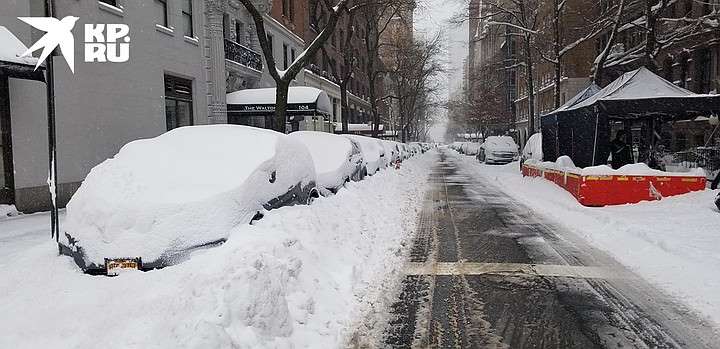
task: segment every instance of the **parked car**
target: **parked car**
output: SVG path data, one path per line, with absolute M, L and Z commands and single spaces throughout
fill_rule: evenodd
M 360 147 L 367 172 L 368 175 L 372 175 L 385 166 L 384 159 L 384 149 L 378 139 L 374 138 L 356 135 L 342 135 L 358 143 Z
M 477 156 L 478 160 L 487 164 L 506 164 L 518 160 L 519 156 L 518 151 L 518 146 L 510 136 L 489 136 L 481 146 Z
M 291 132 L 288 136 L 298 141 L 307 147 L 312 157 L 317 177 L 317 186 L 334 193 L 344 185 L 347 181 L 358 181 L 363 179 L 366 174 L 366 172 L 360 147 L 355 141 L 342 136 L 324 132 L 310 131 Z
M 387 163 L 387 166 L 393 166 L 397 160 L 401 160 L 401 154 L 399 149 L 399 145 L 395 142 L 387 140 L 382 140 L 381 143 L 385 150 L 385 159 Z
M 520 166 L 521 170 L 525 161 L 531 159 L 539 161 L 543 161 L 542 142 L 542 133 L 535 133 L 528 139 L 524 148 L 523 149 L 520 160 Z
M 464 154 L 470 156 L 476 156 L 479 152 L 481 147 L 481 143 L 469 142 L 464 144 L 463 151 Z
M 154 138 L 133 141 L 123 146 L 116 155 L 93 168 L 68 204 L 63 235 L 59 242 L 60 253 L 72 257 L 76 264 L 86 273 L 111 275 L 123 269 L 154 269 L 174 264 L 188 257 L 191 252 L 224 243 L 234 226 L 248 223 L 261 216 L 263 211 L 294 204 L 307 204 L 318 195 L 313 159 L 305 146 L 295 139 L 274 131 L 236 125 L 209 125 L 177 128 Z

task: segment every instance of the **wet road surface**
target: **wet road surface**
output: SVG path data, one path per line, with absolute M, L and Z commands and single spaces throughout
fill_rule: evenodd
M 391 312 L 382 346 L 390 348 L 720 348 L 720 334 L 706 322 L 626 269 L 606 254 L 591 247 L 577 237 L 536 216 L 521 204 L 508 197 L 483 179 L 463 169 L 459 162 L 474 160 L 450 154 L 451 150 L 441 150 L 430 176 L 430 189 L 427 194 L 401 293 Z

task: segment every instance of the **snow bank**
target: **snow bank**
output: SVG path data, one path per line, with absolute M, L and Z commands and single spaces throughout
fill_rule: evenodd
M 255 225 L 241 225 L 234 230 L 225 245 L 198 252 L 186 262 L 157 271 L 124 273 L 114 278 L 88 276 L 81 273 L 69 258 L 57 256 L 56 245 L 48 238 L 47 215 L 33 224 L 34 232 L 6 239 L 0 238 L 0 253 L 8 258 L 0 258 L 0 314 L 0 348 L 36 348 L 49 347 L 96 348 L 100 345 L 109 348 L 291 348 L 335 348 L 348 346 L 348 338 L 355 333 L 370 341 L 383 329 L 386 319 L 376 318 L 394 299 L 422 200 L 429 168 L 437 157 L 432 153 L 404 162 L 400 170 L 383 171 L 361 182 L 352 182 L 333 196 L 316 200 L 312 205 L 287 207 L 272 211 Z
M 500 166 L 488 166 L 471 161 L 464 161 L 463 170 L 475 175 L 480 174 L 508 194 L 529 207 L 534 211 L 554 221 L 612 255 L 620 262 L 704 315 L 720 324 L 720 276 L 720 254 L 716 251 L 720 243 L 720 214 L 712 201 L 719 191 L 709 190 L 666 198 L 660 201 L 644 202 L 638 204 L 593 208 L 581 206 L 572 195 L 553 183 L 540 178 L 523 178 L 519 172 L 517 163 Z
M 306 148 L 297 142 L 277 132 L 237 125 L 210 125 L 178 128 L 154 138 L 135 141 L 124 146 L 115 157 L 107 160 L 92 169 L 67 206 L 68 215 L 65 230 L 81 244 L 89 262 L 102 264 L 104 258 L 141 256 L 144 262 L 152 262 L 163 256 L 195 246 L 226 238 L 230 230 L 239 224 L 249 222 L 253 215 L 268 201 L 284 193 L 299 182 L 308 185 L 315 181 L 313 162 Z M 276 179 L 272 184 L 270 180 L 272 171 L 276 171 Z
M 650 168 L 644 163 L 628 164 L 616 170 L 607 165 L 601 165 L 582 168 L 577 168 L 571 158 L 567 156 L 561 156 L 555 162 L 543 161 L 538 161 L 533 159 L 526 161 L 526 164 L 542 168 L 555 170 L 572 173 L 582 176 L 647 176 L 670 177 L 680 177 L 689 176 L 706 177 L 705 171 L 701 168 L 688 169 L 687 172 L 674 172 L 662 171 Z
M 535 133 L 528 139 L 523 149 L 522 154 L 525 159 L 530 159 L 538 161 L 543 161 L 542 138 L 542 133 Z
M 9 217 L 17 216 L 19 213 L 16 208 L 15 205 L 10 205 L 0 204 L 0 220 L 4 218 Z
M 290 132 L 289 137 L 295 139 L 306 146 L 310 153 L 314 164 L 317 177 L 317 185 L 324 188 L 333 189 L 338 188 L 344 184 L 345 180 L 351 176 L 354 169 L 354 164 L 349 161 L 352 151 L 352 145 L 348 139 L 341 136 L 323 132 L 308 131 Z

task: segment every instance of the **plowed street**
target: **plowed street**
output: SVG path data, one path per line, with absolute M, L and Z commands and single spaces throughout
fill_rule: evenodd
M 485 179 L 462 170 L 459 162 L 474 159 L 451 156 L 446 148 L 440 152 L 430 176 L 430 182 L 399 300 L 393 305 L 384 343 L 393 348 L 715 348 L 720 346 L 720 336 L 708 323 L 606 255 L 570 233 L 534 214 L 526 207 L 505 195 Z

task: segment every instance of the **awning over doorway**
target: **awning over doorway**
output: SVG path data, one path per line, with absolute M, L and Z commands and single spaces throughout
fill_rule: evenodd
M 273 114 L 275 110 L 276 88 L 262 88 L 260 89 L 247 89 L 229 93 L 226 98 L 229 113 L 233 113 L 257 115 Z M 287 113 L 289 115 L 308 115 L 321 114 L 327 116 L 332 115 L 332 105 L 326 91 L 311 87 L 298 86 L 298 87 L 289 87 Z
M 19 57 L 28 49 L 23 43 L 4 26 L 0 26 L 0 75 L 17 78 L 44 81 L 43 67 L 41 66 L 38 70 L 34 69 L 38 59 L 34 57 Z

